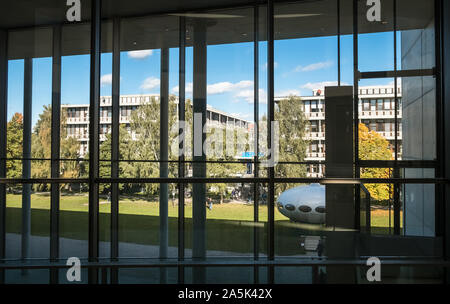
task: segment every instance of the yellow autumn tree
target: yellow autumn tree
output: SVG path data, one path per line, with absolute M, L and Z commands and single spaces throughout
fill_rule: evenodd
M 360 122 L 359 127 L 359 158 L 362 160 L 393 160 L 393 152 L 389 145 L 388 140 L 378 133 L 368 129 L 366 125 Z M 367 184 L 366 187 L 370 193 L 373 199 L 382 201 L 383 200 L 388 200 L 390 196 L 389 194 L 390 189 L 388 184 Z M 390 178 L 390 172 L 388 168 L 361 168 L 361 178 Z

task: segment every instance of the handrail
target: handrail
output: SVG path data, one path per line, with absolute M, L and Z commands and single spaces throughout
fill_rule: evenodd
M 370 234 L 371 232 L 371 197 L 370 193 L 366 187 L 363 185 L 365 184 L 361 184 L 360 187 L 366 195 L 365 201 L 366 219 L 365 225 L 366 227 L 366 232 Z

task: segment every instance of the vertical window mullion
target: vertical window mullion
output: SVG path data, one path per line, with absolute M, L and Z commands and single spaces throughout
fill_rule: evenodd
M 7 136 L 7 80 L 8 70 L 7 47 L 7 38 L 8 34 L 7 31 L 0 30 L 0 103 L 0 178 L 6 178 L 6 158 Z M 0 184 L 0 260 L 5 258 L 5 246 L 6 226 L 5 222 L 6 216 L 6 184 Z M 0 269 L 0 284 L 4 283 L 4 271 Z
M 268 107 L 268 117 L 267 121 L 268 135 L 267 133 L 269 151 L 271 151 L 269 158 L 274 159 L 274 145 L 272 145 L 273 140 L 272 131 L 272 124 L 275 120 L 274 113 L 274 5 L 272 0 L 268 0 L 267 5 L 267 61 L 268 67 L 267 71 Z M 273 261 L 274 257 L 274 189 L 274 162 L 269 159 L 268 162 L 268 175 L 269 179 L 268 188 L 268 259 Z M 273 284 L 274 278 L 274 270 L 273 266 L 269 266 L 268 276 L 268 282 Z
M 100 39 L 101 31 L 101 0 L 93 0 L 91 8 L 91 25 L 90 80 L 90 116 L 89 152 L 89 243 L 89 261 L 94 262 L 98 260 L 99 252 L 99 188 L 97 180 L 99 173 L 99 127 L 100 95 L 100 77 L 101 43 Z M 89 283 L 98 283 L 98 269 L 90 267 L 89 270 Z
M 119 150 L 120 134 L 120 82 L 120 18 L 115 18 L 113 21 L 113 46 L 112 97 L 112 120 L 111 124 L 112 128 L 111 133 L 111 178 L 119 178 L 119 164 L 120 152 Z M 110 233 L 111 237 L 111 250 L 110 255 L 111 259 L 116 260 L 119 256 L 119 183 L 111 183 L 111 229 Z M 117 269 L 111 269 L 111 283 L 118 283 L 118 273 Z
M 179 20 L 179 103 L 178 107 L 179 129 L 179 149 L 181 149 L 179 156 L 179 170 L 178 174 L 179 178 L 183 178 L 185 174 L 185 147 L 184 142 L 182 139 L 182 133 L 186 132 L 185 105 L 185 85 L 186 55 L 186 24 L 185 17 L 180 17 Z M 185 249 L 184 251 L 185 243 L 185 220 L 184 216 L 185 210 L 185 199 L 184 201 L 185 184 L 179 182 L 178 187 L 178 242 L 178 261 L 184 261 Z M 181 265 L 178 269 L 178 283 L 184 283 L 184 267 Z M 180 124 L 184 124 L 184 132 L 182 128 Z
M 254 8 L 254 56 L 254 121 L 255 125 L 254 130 L 254 161 L 253 168 L 254 178 L 257 178 L 259 175 L 259 138 L 258 134 L 259 130 L 259 7 L 257 4 Z M 253 183 L 254 211 L 254 221 L 255 223 L 259 222 L 259 202 L 258 198 L 259 194 L 258 190 L 259 184 L 257 183 Z M 257 225 L 254 225 L 254 230 L 253 234 L 254 242 L 254 259 L 258 261 L 259 255 L 259 229 Z M 258 268 L 259 267 L 255 266 L 254 271 L 254 283 L 258 283 Z
M 395 125 L 394 127 L 395 131 L 394 138 L 395 165 L 394 172 L 394 178 L 399 178 L 400 174 L 397 162 L 398 160 L 398 133 L 399 129 L 398 118 L 398 78 L 399 77 L 395 76 L 394 80 L 394 97 L 395 101 L 394 118 Z M 394 184 L 394 234 L 399 236 L 400 232 L 400 184 Z M 397 0 L 393 0 L 393 17 L 394 51 L 394 71 L 395 75 L 397 74 Z
M 56 179 L 60 177 L 60 153 L 61 103 L 61 26 L 56 24 L 53 28 L 52 83 L 52 107 L 51 150 L 51 177 Z M 60 198 L 60 191 L 59 184 L 52 184 L 51 187 L 50 237 L 50 259 L 55 262 L 59 256 L 59 220 Z M 52 269 L 50 279 L 51 283 L 57 283 L 58 279 L 58 269 Z

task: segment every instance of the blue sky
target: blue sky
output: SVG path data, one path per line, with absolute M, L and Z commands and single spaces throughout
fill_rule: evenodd
M 337 37 L 317 37 L 313 38 L 282 40 L 275 40 L 275 96 L 283 96 L 292 94 L 305 96 L 312 95 L 312 89 L 320 88 L 326 85 L 335 85 L 337 81 Z M 248 120 L 253 120 L 253 43 L 233 44 L 208 46 L 207 61 L 208 104 L 220 110 L 232 113 Z M 136 52 L 121 52 L 121 94 L 159 94 L 160 50 L 144 50 Z M 89 72 L 90 64 L 89 55 L 62 57 L 62 86 L 61 91 L 63 104 L 89 104 Z M 392 70 L 394 62 L 393 49 L 393 33 L 387 33 L 359 35 L 359 70 L 364 71 Z M 51 104 L 51 58 L 33 59 L 33 125 L 35 124 L 44 104 Z M 23 60 L 11 60 L 9 64 L 8 103 L 8 119 L 16 112 L 23 112 Z M 343 84 L 353 85 L 353 36 L 342 36 L 341 41 L 341 78 Z M 265 113 L 267 84 L 266 42 L 261 42 L 260 47 L 260 104 L 261 113 Z M 102 54 L 101 69 L 102 80 L 101 95 L 111 96 L 112 53 Z M 177 94 L 178 82 L 178 49 L 170 49 L 169 80 L 170 93 Z M 187 48 L 186 61 L 186 70 L 187 98 L 192 97 L 193 56 L 193 48 Z M 362 82 L 361 85 L 386 85 L 393 79 L 376 79 Z

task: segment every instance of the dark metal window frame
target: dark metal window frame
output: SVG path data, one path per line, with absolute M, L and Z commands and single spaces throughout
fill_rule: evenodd
M 99 160 L 100 69 L 101 47 L 101 0 L 92 0 L 91 37 L 91 55 L 90 124 L 89 135 L 90 141 L 89 178 L 59 178 L 59 165 L 61 161 L 77 161 L 81 159 L 65 159 L 59 157 L 59 133 L 61 70 L 61 25 L 53 25 L 52 114 L 52 151 L 50 159 L 39 159 L 51 161 L 51 178 L 6 178 L 6 161 L 11 159 L 6 159 L 7 93 L 7 31 L 0 30 L 0 121 L 0 261 L 5 258 L 5 232 L 6 184 L 19 184 L 48 183 L 52 185 L 51 190 L 50 261 L 57 263 L 59 256 L 59 184 L 72 182 L 89 184 L 89 263 L 95 266 L 89 267 L 89 282 L 98 282 L 99 252 L 98 187 L 100 183 L 112 184 L 111 227 L 111 262 L 119 260 L 118 241 L 118 217 L 119 183 L 173 183 L 178 185 L 179 197 L 178 222 L 178 256 L 179 282 L 183 282 L 185 262 L 184 250 L 185 246 L 184 213 L 184 189 L 186 184 L 211 183 L 246 183 L 252 185 L 255 199 L 254 210 L 254 221 L 259 222 L 258 205 L 258 185 L 267 184 L 269 190 L 267 242 L 269 282 L 273 282 L 275 260 L 274 223 L 274 184 L 279 183 L 355 184 L 357 190 L 362 183 L 387 183 L 395 185 L 399 189 L 402 184 L 435 184 L 437 193 L 437 211 L 443 208 L 441 200 L 441 185 L 448 184 L 449 180 L 444 178 L 442 170 L 444 154 L 441 129 L 443 122 L 442 104 L 440 88 L 440 11 L 441 1 L 436 0 L 436 22 L 435 26 L 436 40 L 436 69 L 397 71 L 397 63 L 392 71 L 358 72 L 358 0 L 353 0 L 354 36 L 353 42 L 354 62 L 355 142 L 358 143 L 358 80 L 363 79 L 420 76 L 436 76 L 437 133 L 436 137 L 438 145 L 436 161 L 404 161 L 396 159 L 392 161 L 364 161 L 358 159 L 358 144 L 355 144 L 355 177 L 351 179 L 307 178 L 276 178 L 274 168 L 269 168 L 267 177 L 259 177 L 259 160 L 257 150 L 254 159 L 241 162 L 253 163 L 255 174 L 253 178 L 222 178 L 184 177 L 185 164 L 201 163 L 205 164 L 213 162 L 202 160 L 198 161 L 186 160 L 183 155 L 177 161 L 158 161 L 162 163 L 174 162 L 178 164 L 179 173 L 177 178 L 119 178 L 118 170 L 120 161 L 140 162 L 154 162 L 150 160 L 120 160 L 118 147 L 120 84 L 120 17 L 113 18 L 113 68 L 112 105 L 112 135 L 112 160 Z M 259 108 L 258 90 L 259 86 L 259 11 L 262 6 L 267 9 L 267 52 L 268 103 L 267 108 L 270 121 L 274 120 L 274 0 L 267 0 L 267 2 L 227 8 L 254 8 L 254 111 L 255 125 L 258 126 Z M 433 168 L 437 171 L 435 178 L 422 178 L 414 179 L 400 178 L 398 174 L 389 179 L 359 179 L 359 169 L 364 167 L 393 168 L 397 171 L 402 168 Z M 185 109 L 185 50 L 186 46 L 185 33 L 185 17 L 179 17 L 180 42 L 179 47 L 180 54 L 179 61 L 179 119 L 184 121 Z M 340 0 L 336 0 L 338 17 L 337 34 L 338 52 L 338 79 L 340 83 Z M 99 177 L 99 162 L 111 162 L 111 178 Z M 396 195 L 394 204 L 396 209 L 394 233 L 399 235 L 399 199 Z M 255 263 L 260 259 L 258 235 L 255 228 L 254 237 L 254 259 Z M 397 46 L 396 35 L 396 0 L 394 0 L 394 50 Z M 326 165 L 326 161 L 320 162 L 279 162 L 285 164 L 313 164 Z M 111 267 L 111 282 L 118 282 L 117 268 Z M 51 271 L 50 282 L 54 283 L 58 282 L 57 272 Z M 395 90 L 395 119 L 397 123 L 398 98 Z M 443 217 L 437 215 L 436 220 L 438 227 L 443 227 Z M 14 160 L 30 161 L 38 159 L 23 157 Z M 3 267 L 0 271 L 0 283 L 4 281 Z M 255 264 L 255 283 L 259 268 Z M 437 236 L 443 233 L 442 228 L 435 231 Z M 397 135 L 398 124 L 396 123 L 395 141 L 398 142 Z M 269 146 L 270 148 L 270 124 L 268 124 Z M 259 141 L 256 131 L 254 140 Z M 208 8 L 203 11 L 208 11 L 216 8 Z M 278 1 L 275 3 L 283 3 L 289 1 Z M 397 154 L 398 145 L 394 146 Z
M 358 0 L 354 0 L 354 11 L 353 15 L 354 21 L 354 85 L 355 130 L 359 130 L 358 129 L 359 120 L 358 116 L 359 96 L 359 90 L 358 85 L 359 81 L 364 79 L 387 78 L 394 78 L 394 133 L 394 151 L 395 157 L 394 161 L 372 160 L 360 160 L 358 148 L 358 132 L 355 131 L 355 170 L 358 177 L 361 168 L 393 168 L 393 178 L 400 178 L 400 170 L 406 168 L 433 168 L 435 171 L 435 177 L 442 177 L 440 168 L 443 168 L 442 159 L 443 156 L 439 141 L 442 137 L 441 133 L 443 129 L 440 124 L 442 113 L 440 103 L 440 89 L 439 85 L 440 81 L 440 62 L 439 57 L 440 47 L 439 42 L 440 30 L 439 26 L 440 0 L 434 0 L 436 42 L 435 47 L 435 67 L 430 69 L 422 69 L 398 70 L 397 53 L 398 42 L 397 39 L 397 0 L 392 0 L 393 24 L 393 46 L 394 70 L 363 72 L 359 71 L 358 60 L 358 37 L 359 33 L 358 28 Z M 399 160 L 399 141 L 398 137 L 399 129 L 398 107 L 400 103 L 397 90 L 398 79 L 404 77 L 423 77 L 425 76 L 433 76 L 436 80 L 436 139 L 437 147 L 435 160 Z M 394 214 L 394 235 L 401 235 L 400 219 L 401 205 L 400 198 L 401 184 L 394 184 L 394 194 L 393 198 Z M 437 199 L 435 209 L 436 219 L 440 218 L 440 213 L 442 201 Z M 442 235 L 441 223 L 437 219 L 436 224 L 436 236 Z M 441 189 L 437 185 L 436 190 L 436 198 L 441 197 Z M 360 203 L 358 198 L 357 205 Z

